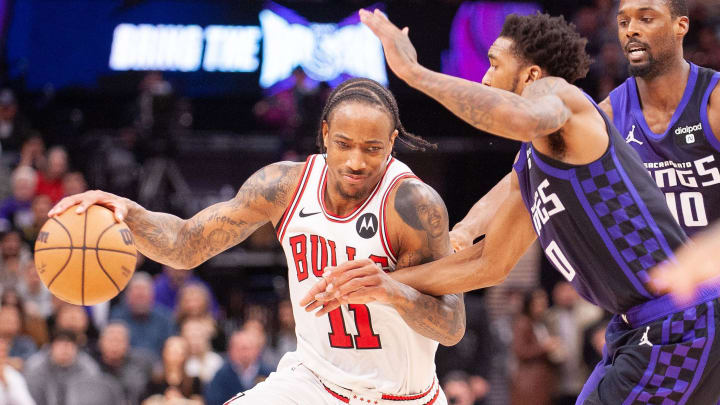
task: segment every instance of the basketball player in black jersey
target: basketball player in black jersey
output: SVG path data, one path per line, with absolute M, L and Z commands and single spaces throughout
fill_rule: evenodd
M 481 130 L 523 142 L 501 198 L 505 198 L 488 224 L 485 241 L 435 262 L 392 273 L 392 277 L 430 295 L 474 290 L 500 283 L 537 236 L 547 257 L 584 298 L 616 314 L 607 331 L 605 357 L 595 370 L 578 398 L 577 404 L 643 404 L 647 403 L 712 404 L 720 398 L 720 344 L 715 333 L 720 324 L 720 287 L 704 291 L 692 301 L 679 305 L 666 295 L 656 296 L 648 271 L 669 258 L 687 238 L 665 203 L 665 199 L 644 167 L 637 153 L 628 145 L 599 107 L 572 82 L 585 74 L 590 61 L 584 50 L 585 42 L 564 19 L 540 14 L 528 17 L 510 16 L 489 52 L 491 66 L 481 85 L 430 71 L 421 66 L 405 29 L 401 31 L 379 12 L 361 12 L 361 18 L 382 41 L 388 65 L 404 81 L 443 104 L 454 113 Z M 361 303 L 374 300 L 376 272 L 368 261 L 354 261 L 332 268 L 301 303 L 322 314 L 343 302 Z

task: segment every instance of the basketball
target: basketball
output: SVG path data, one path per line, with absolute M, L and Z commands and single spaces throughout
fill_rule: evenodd
M 125 224 L 116 222 L 112 211 L 102 206 L 92 205 L 83 214 L 77 214 L 73 206 L 60 215 L 48 219 L 40 230 L 35 245 L 35 262 L 37 271 L 41 280 L 55 296 L 69 303 L 79 305 L 92 305 L 104 302 L 116 296 L 127 284 L 134 272 L 137 256 L 131 232 Z

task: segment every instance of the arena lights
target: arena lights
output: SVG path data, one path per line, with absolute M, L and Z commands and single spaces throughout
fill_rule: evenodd
M 331 81 L 343 75 L 368 77 L 387 85 L 387 77 L 381 44 L 368 28 L 361 24 L 357 16 L 353 15 L 337 24 L 310 23 L 291 10 L 272 3 L 259 14 L 260 26 L 243 26 L 209 25 L 204 28 L 198 25 L 187 25 L 119 24 L 114 31 L 108 67 L 115 71 L 146 70 L 193 72 L 201 70 L 209 72 L 255 72 L 260 68 L 260 85 L 265 89 L 289 77 L 296 67 L 301 66 L 309 77 L 317 81 Z M 259 54 L 261 38 L 263 49 L 263 59 L 261 65 Z

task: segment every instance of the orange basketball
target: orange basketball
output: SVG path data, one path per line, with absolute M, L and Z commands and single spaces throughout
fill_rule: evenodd
M 127 284 L 134 272 L 137 256 L 131 232 L 125 224 L 116 222 L 111 210 L 101 206 L 92 205 L 82 214 L 77 214 L 73 206 L 60 215 L 47 220 L 40 231 L 35 244 L 35 262 L 37 271 L 41 280 L 53 294 L 62 300 L 77 305 L 92 305 L 107 301 L 117 295 Z

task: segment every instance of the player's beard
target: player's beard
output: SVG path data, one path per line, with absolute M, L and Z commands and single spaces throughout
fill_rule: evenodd
M 631 62 L 628 66 L 629 74 L 634 77 L 638 77 L 647 80 L 651 80 L 661 75 L 669 69 L 671 60 L 675 57 L 674 53 L 671 49 L 671 43 L 663 43 L 667 50 L 658 51 L 657 57 L 651 52 L 651 48 L 645 44 L 648 57 L 648 59 L 645 63 L 633 65 Z

